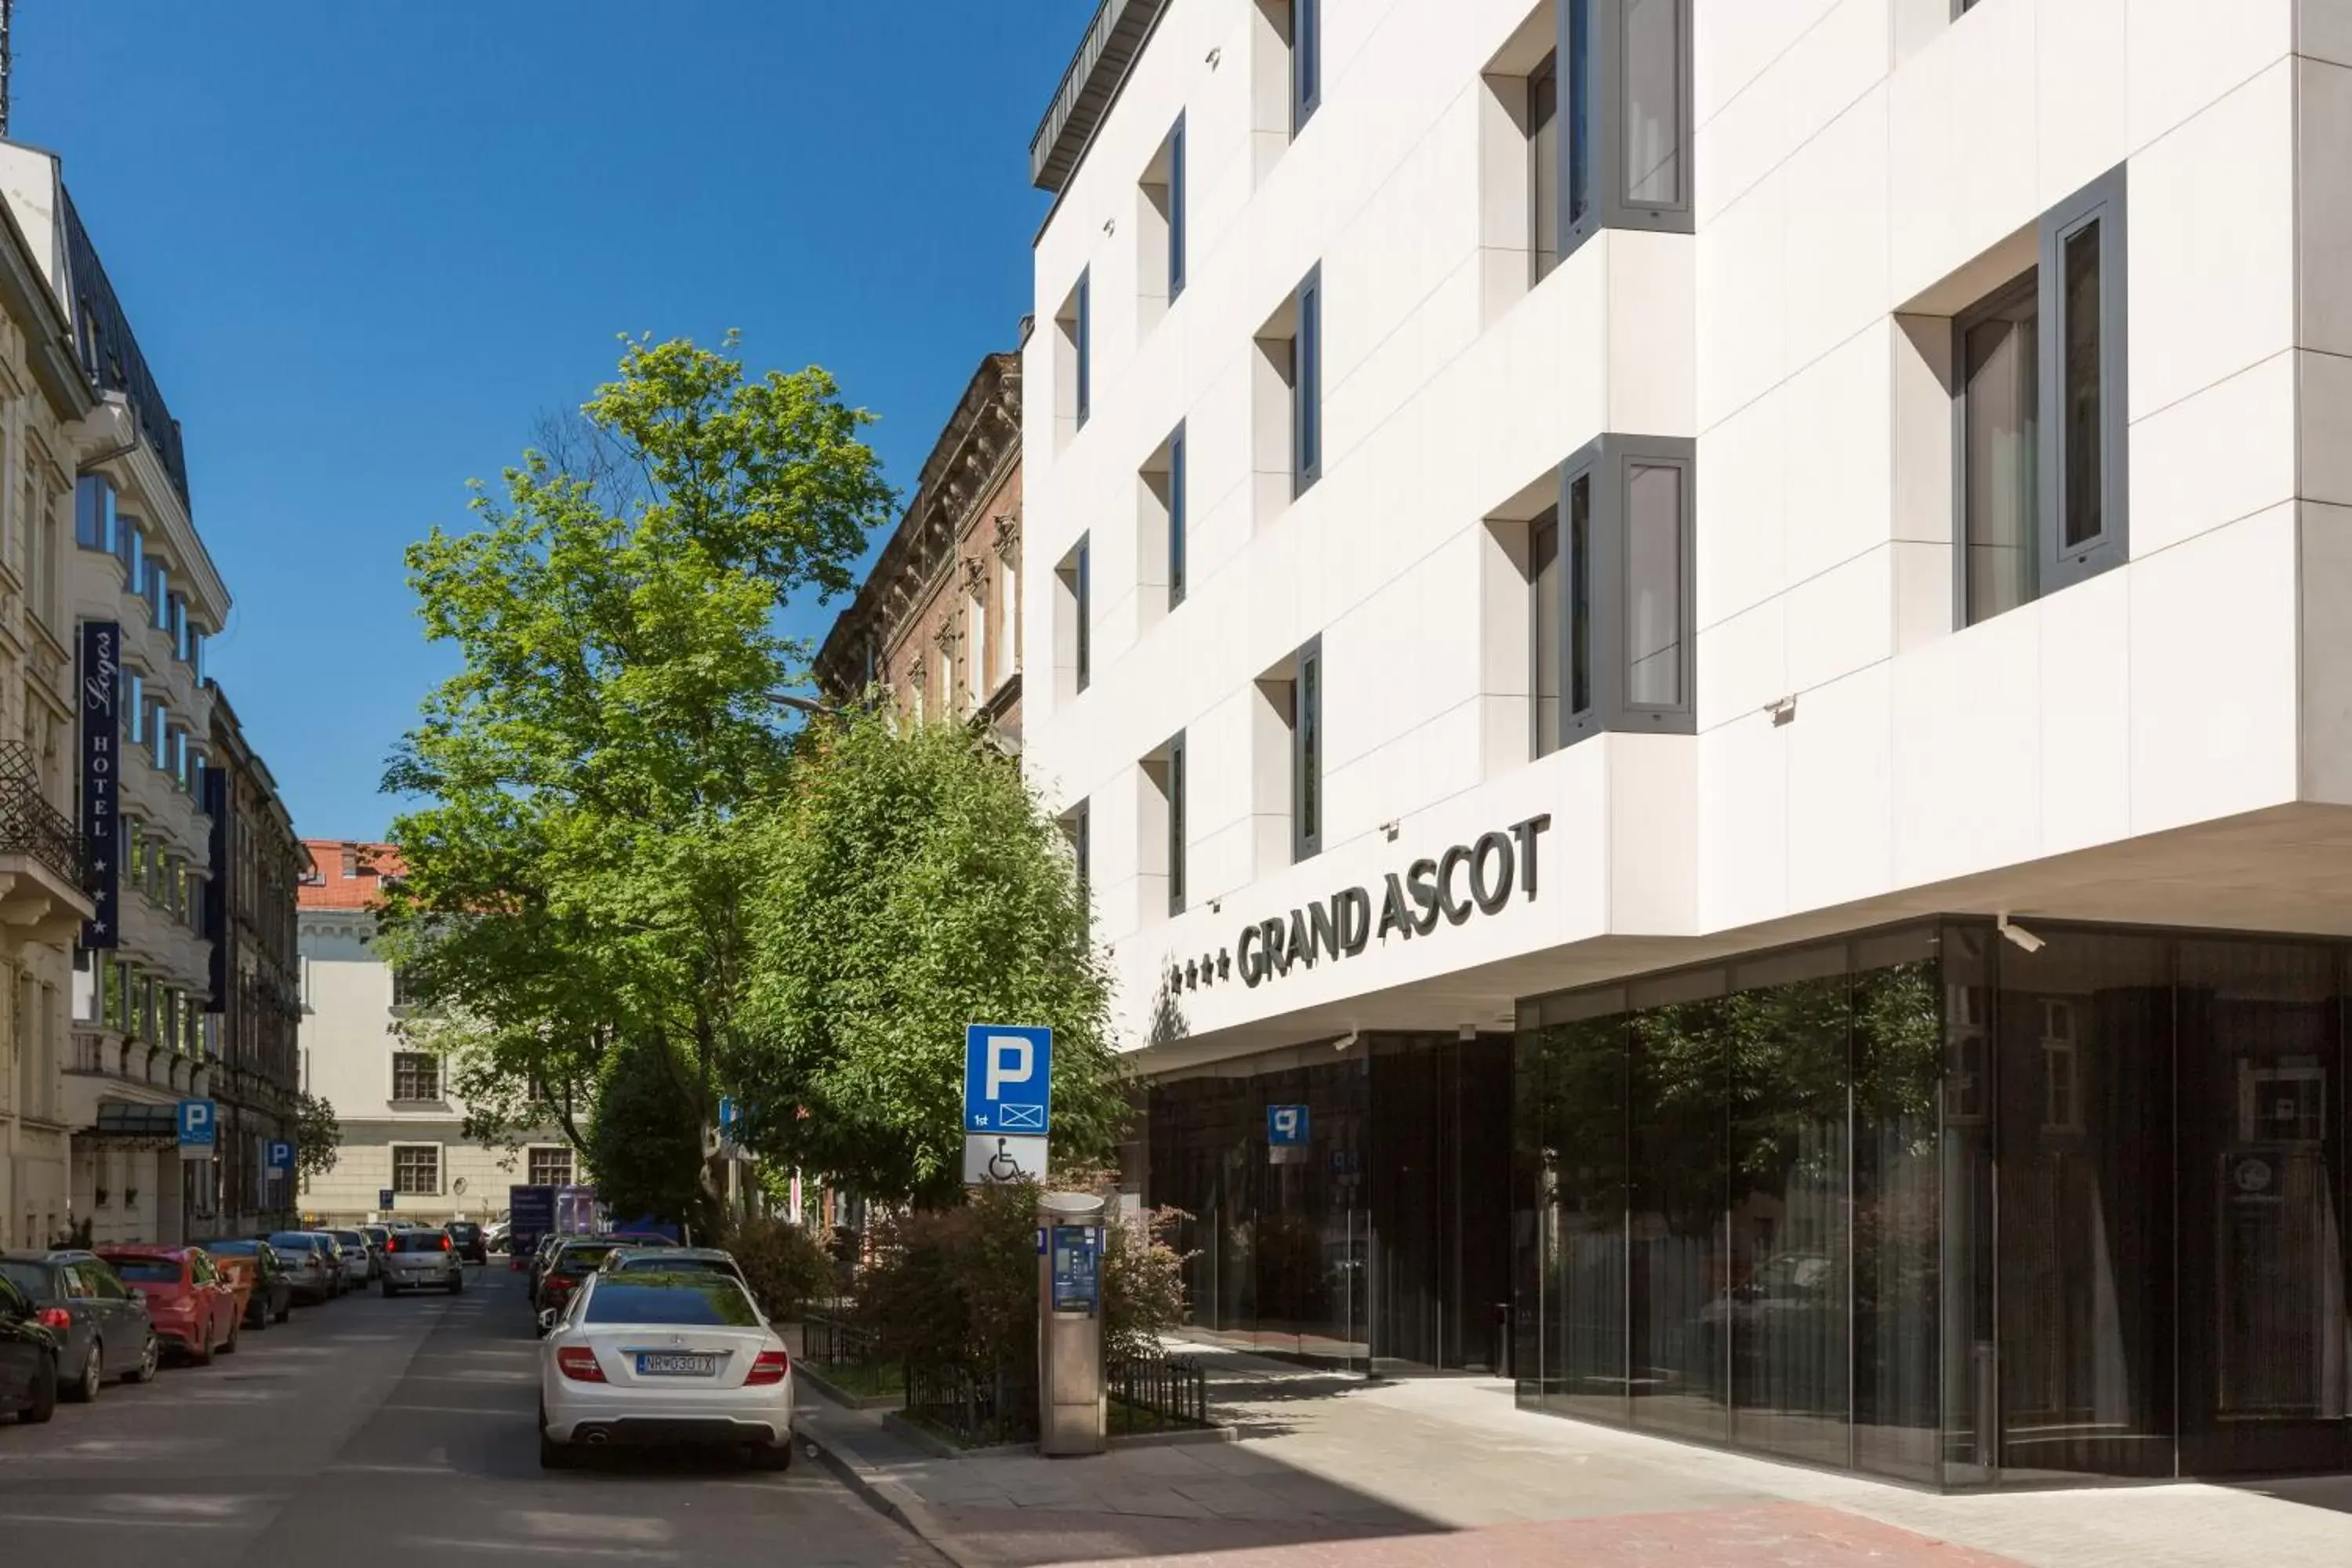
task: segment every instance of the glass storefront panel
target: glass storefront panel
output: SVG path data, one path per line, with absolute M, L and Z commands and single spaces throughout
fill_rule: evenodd
M 1810 949 L 1735 967 L 1721 1014 L 1730 1099 L 1729 1290 L 1710 1310 L 1727 1330 L 1733 1442 L 1741 1447 L 1835 1466 L 1848 1461 L 1851 1229 L 1848 1095 L 1851 1011 L 1845 951 L 1843 945 Z
M 1622 1425 L 1628 1418 L 1627 1261 L 1626 1028 L 1622 993 L 1612 991 L 1579 999 L 1587 1005 L 1546 1009 L 1532 1066 L 1540 1073 L 1545 1192 L 1538 1298 L 1522 1301 L 1520 1312 L 1538 1322 L 1541 1342 L 1541 1405 L 1558 1413 Z
M 2337 956 L 2328 946 L 2191 940 L 2179 947 L 2177 1007 L 2180 1100 L 2179 1209 L 2183 1267 L 2180 1283 L 2181 1470 L 2188 1474 L 2255 1473 L 2345 1468 L 2347 1324 L 2345 1294 L 2343 1130 Z
M 2003 1479 L 2031 1479 L 2063 1473 L 2148 1478 L 2174 1473 L 2172 1038 L 2167 942 L 2158 937 L 2051 930 L 2034 952 L 2013 943 L 1998 956 L 1998 1279 Z
M 1630 1042 L 1629 1389 L 1633 1426 L 1716 1442 L 1729 1440 L 1727 1220 L 1729 1153 L 1722 973 L 1705 971 L 1647 983 L 1631 991 Z
M 1997 1471 L 2000 1403 L 1994 1301 L 1996 1222 L 1994 1173 L 1994 949 L 2001 941 L 1989 927 L 1946 926 L 1941 942 L 1944 1027 L 1943 1128 L 1940 1171 L 1941 1256 L 1940 1319 L 1945 1483 L 1955 1487 L 1988 1483 Z

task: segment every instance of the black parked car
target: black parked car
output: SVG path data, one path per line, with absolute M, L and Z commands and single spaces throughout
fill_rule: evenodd
M 488 1252 L 485 1232 L 479 1225 L 470 1221 L 457 1220 L 448 1224 L 445 1228 L 451 1240 L 453 1248 L 463 1261 L 487 1265 Z
M 263 1239 L 223 1237 L 192 1243 L 215 1258 L 244 1258 L 254 1261 L 256 1279 L 243 1321 L 244 1326 L 259 1330 L 272 1322 L 284 1323 L 291 1317 L 294 1292 L 292 1278 L 275 1248 Z
M 61 1342 L 54 1331 L 42 1324 L 29 1298 L 5 1277 L 0 1275 L 0 1414 L 14 1412 L 22 1423 L 36 1424 L 50 1421 L 57 1401 Z
M 106 1381 L 116 1378 L 142 1383 L 153 1379 L 163 1352 L 143 1296 L 124 1284 L 110 1266 L 93 1253 L 80 1249 L 0 1252 L 0 1272 L 27 1298 L 40 1321 L 61 1338 L 62 1396 L 72 1403 L 94 1400 Z

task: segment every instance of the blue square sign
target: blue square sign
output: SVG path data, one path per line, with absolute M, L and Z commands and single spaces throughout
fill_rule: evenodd
M 184 1100 L 177 1103 L 175 1117 L 177 1142 L 184 1155 L 192 1154 L 209 1155 L 215 1148 L 217 1138 L 217 1114 L 215 1103 L 210 1100 Z
M 1049 1131 L 1052 1029 L 1039 1026 L 970 1025 L 967 1030 L 967 1065 L 964 1102 L 966 1133 L 1006 1133 L 1042 1136 Z
M 1269 1145 L 1276 1148 L 1297 1147 L 1309 1143 L 1310 1113 L 1308 1106 L 1301 1104 L 1269 1104 L 1267 1108 L 1267 1130 Z
M 294 1143 L 288 1140 L 272 1140 L 267 1143 L 267 1169 L 273 1173 L 291 1171 L 295 1163 Z

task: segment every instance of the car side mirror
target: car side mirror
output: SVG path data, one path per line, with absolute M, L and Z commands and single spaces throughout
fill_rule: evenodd
M 551 1332 L 558 1322 L 558 1312 L 553 1309 L 541 1310 L 538 1316 L 538 1324 L 542 1333 Z

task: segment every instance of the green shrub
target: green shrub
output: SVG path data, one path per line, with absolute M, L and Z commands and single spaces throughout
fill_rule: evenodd
M 735 1217 L 724 1229 L 722 1244 L 739 1261 L 763 1311 L 774 1321 L 798 1321 L 812 1301 L 830 1300 L 835 1290 L 835 1264 L 831 1255 L 811 1229 L 774 1215 L 747 1215 Z

